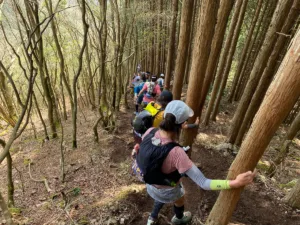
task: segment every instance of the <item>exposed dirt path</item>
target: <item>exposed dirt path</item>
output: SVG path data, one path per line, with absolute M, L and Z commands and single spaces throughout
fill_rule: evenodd
M 74 150 L 70 148 L 71 144 L 71 124 L 69 120 L 64 124 L 66 137 L 66 181 L 63 185 L 59 180 L 59 161 L 60 149 L 59 140 L 52 140 L 42 145 L 41 141 L 32 139 L 32 134 L 29 130 L 12 148 L 14 165 L 18 170 L 14 169 L 13 174 L 16 189 L 15 194 L 16 207 L 20 209 L 14 217 L 19 224 L 30 225 L 55 224 L 93 224 L 106 225 L 110 224 L 145 225 L 147 220 L 148 214 L 151 210 L 153 201 L 146 193 L 145 186 L 137 181 L 130 173 L 131 160 L 130 155 L 133 144 L 132 132 L 130 124 L 132 117 L 131 111 L 122 110 L 118 115 L 118 128 L 116 134 L 109 134 L 103 130 L 99 129 L 100 138 L 99 145 L 93 142 L 92 126 L 96 118 L 96 114 L 88 110 L 84 112 L 87 120 L 80 116 L 78 123 L 78 149 Z M 300 215 L 291 210 L 281 202 L 283 194 L 272 187 L 261 182 L 257 181 L 253 185 L 247 188 L 244 192 L 232 219 L 236 223 L 250 225 L 299 225 Z M 186 177 L 184 183 L 186 194 L 186 209 L 192 212 L 194 216 L 192 224 L 200 224 L 199 221 L 205 221 L 217 197 L 218 192 L 208 191 L 203 191 Z M 192 159 L 200 165 L 203 172 L 208 178 L 225 178 L 228 169 L 234 157 L 230 156 L 225 157 L 216 151 L 197 144 L 194 148 Z M 28 169 L 28 159 L 32 162 L 32 175 L 36 178 L 46 177 L 52 192 L 48 193 L 42 183 L 37 183 L 29 178 Z M 161 212 L 160 225 L 167 224 L 173 215 L 172 204 L 164 205 Z M 0 167 L 0 189 L 2 193 L 6 194 L 6 173 L 5 162 Z M 39 134 L 41 137 L 43 131 L 39 130 Z

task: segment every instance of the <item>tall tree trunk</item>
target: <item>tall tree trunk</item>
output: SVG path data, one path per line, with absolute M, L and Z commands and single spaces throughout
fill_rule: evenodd
M 222 80 L 217 97 L 215 103 L 214 110 L 213 108 L 211 119 L 216 122 L 216 118 L 221 100 L 224 90 L 225 89 L 229 74 L 232 63 L 233 58 L 236 48 L 240 31 L 244 18 L 248 1 L 249 0 L 243 0 L 243 2 L 236 27 L 234 33 L 234 34 L 230 48 L 230 49 L 227 56 L 225 69 L 222 76 Z
M 243 66 L 245 62 L 244 62 L 252 39 L 254 30 L 261 11 L 261 7 L 263 2 L 263 0 L 258 0 L 256 11 L 251 23 L 251 26 L 247 35 L 247 38 L 244 45 L 241 56 L 240 55 L 238 65 L 237 67 L 232 84 L 229 96 L 229 102 L 232 102 L 237 82 L 238 82 Z
M 189 123 L 193 123 L 199 114 L 199 108 L 201 93 L 202 88 L 206 69 L 211 48 L 212 39 L 214 34 L 217 16 L 218 11 L 219 1 L 202 0 L 199 16 L 200 23 L 196 33 L 193 54 L 190 77 L 187 94 L 186 104 L 190 106 L 194 111 L 194 117 L 189 119 Z M 188 129 L 184 131 L 182 137 L 184 146 L 192 146 L 193 141 L 197 133 L 197 129 Z
M 7 223 L 7 225 L 14 225 L 11 214 L 3 197 L 0 192 L 0 207 L 2 211 L 4 219 L 5 219 L 5 223 Z
M 294 208 L 296 208 L 300 209 L 300 180 L 299 178 L 296 184 L 290 192 L 285 198 L 286 199 L 284 199 L 287 204 Z
M 57 51 L 59 59 L 60 71 L 60 86 L 62 98 L 64 113 L 64 119 L 67 120 L 67 114 L 66 109 L 65 98 L 63 88 L 63 82 L 65 86 L 68 94 L 71 105 L 72 110 L 73 108 L 72 93 L 71 88 L 66 76 L 65 69 L 65 62 L 61 46 L 60 45 L 58 38 L 57 29 L 54 18 L 51 22 L 51 26 L 53 37 Z M 48 4 L 48 1 L 45 1 L 48 12 L 51 14 L 53 13 L 52 4 L 52 0 L 50 0 Z
M 245 91 L 239 104 L 231 124 L 229 137 L 228 142 L 234 144 L 239 131 L 242 122 L 247 109 L 250 103 L 252 97 L 255 91 L 261 76 L 264 70 L 267 65 L 269 57 L 277 40 L 278 36 L 276 33 L 277 31 L 281 30 L 285 20 L 289 12 L 292 5 L 292 0 L 280 0 L 277 6 L 277 8 L 272 19 L 271 25 L 268 30 L 264 43 L 257 57 L 252 71 L 248 82 L 246 86 Z
M 182 90 L 184 75 L 185 67 L 187 59 L 187 55 L 188 51 L 189 41 L 191 26 L 190 26 L 193 13 L 193 6 L 194 0 L 183 0 L 182 6 L 182 10 L 180 26 L 180 31 L 178 47 L 176 60 L 175 67 L 174 79 L 173 88 L 172 93 L 173 91 L 173 99 L 180 99 Z
M 208 63 L 205 75 L 205 78 L 201 94 L 201 96 L 200 105 L 199 110 L 201 114 L 203 107 L 205 103 L 205 100 L 209 90 L 209 88 L 213 79 L 217 65 L 219 61 L 219 58 L 221 51 L 226 29 L 226 27 L 231 10 L 233 6 L 234 2 L 233 0 L 221 0 L 220 2 L 220 6 L 218 11 L 217 22 L 216 26 L 210 54 Z
M 13 104 L 13 100 L 10 88 L 7 86 L 7 82 L 5 77 L 2 71 L 0 69 L 0 90 L 2 93 L 4 98 L 4 102 L 6 103 L 8 113 L 10 118 L 9 121 L 11 121 L 11 124 L 9 125 L 13 126 L 15 125 L 16 113 Z
M 265 98 L 258 112 L 237 156 L 229 169 L 228 179 L 234 179 L 239 174 L 246 171 L 253 170 L 258 162 L 279 126 L 292 108 L 296 101 L 300 95 L 300 79 L 299 75 L 300 65 L 299 57 L 300 51 L 300 31 L 298 31 L 295 38 L 278 71 L 274 81 L 271 85 Z M 231 190 L 223 191 L 222 190 L 207 220 L 206 225 L 227 225 L 238 201 L 243 188 Z
M 39 73 L 42 85 L 47 102 L 48 108 L 48 118 L 52 135 L 52 138 L 57 138 L 56 123 L 54 116 L 55 110 L 54 105 L 53 94 L 52 96 L 53 91 L 50 84 L 50 78 L 47 74 L 46 75 L 44 70 L 45 68 L 45 60 L 44 55 L 43 40 L 40 27 L 38 24 L 40 23 L 39 18 L 39 4 L 36 0 L 33 7 L 32 5 L 26 5 L 31 3 L 24 4 L 29 8 L 31 9 L 34 17 L 33 21 L 31 21 L 33 27 L 32 29 L 37 26 L 36 30 L 35 35 L 36 33 L 36 39 L 39 40 L 38 44 L 37 61 Z M 29 9 L 27 14 L 31 15 Z
M 246 76 L 245 73 L 246 69 L 250 63 L 251 62 L 248 62 L 252 60 L 251 56 L 253 55 L 254 47 L 256 45 L 258 38 L 258 36 L 267 31 L 267 29 L 260 31 L 263 24 L 267 24 L 264 22 L 269 18 L 267 17 L 272 17 L 272 15 L 269 16 L 271 10 L 270 1 L 271 0 L 269 0 L 265 2 L 264 5 L 259 21 L 257 22 L 258 24 L 255 33 L 254 37 L 251 39 L 251 43 L 243 63 L 242 69 L 240 73 L 239 78 L 236 85 L 233 95 L 233 100 L 236 101 L 237 101 L 237 97 L 241 91 L 240 88 L 245 76 Z M 275 6 L 274 9 L 275 11 Z
M 12 177 L 12 159 L 9 151 L 6 158 L 7 162 L 7 187 L 8 203 L 7 202 L 8 207 L 14 207 L 14 185 Z M 0 145 L 4 148 L 5 148 L 6 144 L 4 140 L 0 139 Z
M 96 104 L 95 95 L 95 91 L 93 79 L 91 65 L 91 59 L 89 51 L 88 45 L 87 43 L 85 54 L 86 60 L 88 71 L 88 79 L 85 80 L 90 82 L 87 82 L 88 91 L 88 95 L 87 98 L 89 99 L 91 106 L 91 107 L 93 111 L 96 107 L 95 102 Z
M 280 35 L 273 50 L 268 62 L 267 66 L 264 71 L 256 91 L 255 92 L 250 104 L 245 115 L 236 140 L 235 143 L 236 145 L 240 145 L 244 136 L 246 131 L 255 115 L 273 78 L 277 68 L 277 63 L 281 53 L 284 52 L 284 48 L 289 41 L 289 40 L 286 36 Z M 280 33 L 284 34 L 288 34 L 291 30 L 295 24 L 299 16 L 300 8 L 300 0 L 294 0 L 294 3 L 290 12 L 282 29 Z
M 235 4 L 234 11 L 234 13 L 231 21 L 229 31 L 226 40 L 222 55 L 219 63 L 217 72 L 213 87 L 213 88 L 208 106 L 204 120 L 204 124 L 208 126 L 210 116 L 213 109 L 213 108 L 222 79 L 223 72 L 225 68 L 227 56 L 230 49 L 230 48 L 234 34 L 235 28 L 239 18 L 240 12 L 242 6 L 243 0 L 237 0 Z
M 76 73 L 74 77 L 72 86 L 73 92 L 73 100 L 74 106 L 72 112 L 72 144 L 73 148 L 77 148 L 77 85 L 78 79 L 81 73 L 83 60 L 83 56 L 84 52 L 87 42 L 87 36 L 89 25 L 87 24 L 85 16 L 86 16 L 86 9 L 85 0 L 81 0 L 82 19 L 84 34 L 83 40 L 78 59 L 78 67 Z
M 198 1 L 194 1 L 194 4 L 193 9 L 194 7 L 193 13 L 191 25 L 191 31 L 189 39 L 189 44 L 188 49 L 187 58 L 184 75 L 184 81 L 182 81 L 186 84 L 188 84 L 190 68 L 191 64 L 192 56 L 192 48 L 194 44 L 194 36 L 196 27 L 198 27 L 198 25 L 196 21 L 198 21 L 197 15 L 198 9 Z
M 170 88 L 170 84 L 172 73 L 172 71 L 173 65 L 175 61 L 174 57 L 175 51 L 175 44 L 176 32 L 176 28 L 178 9 L 178 0 L 173 0 L 172 3 L 172 16 L 171 29 L 169 39 L 168 51 L 167 60 L 167 65 L 164 84 L 166 90 L 169 90 Z
M 162 18 L 163 4 L 163 0 L 158 0 L 158 4 L 157 11 L 158 14 L 157 19 L 157 41 L 156 56 L 156 60 L 154 74 L 158 76 L 160 73 L 160 69 L 162 61 L 161 60 L 161 55 L 162 37 Z

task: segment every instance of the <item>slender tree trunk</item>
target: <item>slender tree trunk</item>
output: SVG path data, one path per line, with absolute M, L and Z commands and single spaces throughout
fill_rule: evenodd
M 200 26 L 196 33 L 193 54 L 190 77 L 187 94 L 186 104 L 190 106 L 194 111 L 194 117 L 189 119 L 189 123 L 194 123 L 196 118 L 199 114 L 199 108 L 201 93 L 202 88 L 206 69 L 211 48 L 212 38 L 213 38 L 216 22 L 217 15 L 218 11 L 219 1 L 202 0 L 199 16 L 200 23 L 199 24 Z M 184 146 L 192 146 L 193 141 L 197 133 L 197 129 L 188 129 L 183 131 L 182 137 Z M 191 154 L 191 151 L 188 153 Z
M 53 97 L 52 93 L 53 93 L 50 83 L 50 78 L 47 74 L 46 75 L 44 70 L 45 68 L 45 60 L 44 55 L 43 40 L 40 27 L 38 24 L 40 23 L 38 14 L 39 12 L 38 2 L 35 2 L 34 6 L 27 6 L 32 9 L 32 12 L 35 18 L 34 19 L 34 23 L 32 20 L 33 26 L 37 26 L 36 32 L 35 32 L 37 40 L 39 40 L 38 45 L 38 50 L 37 54 L 38 59 L 37 61 L 39 73 L 42 85 L 47 102 L 48 108 L 48 118 L 52 135 L 51 134 L 52 138 L 57 138 L 56 123 L 54 116 L 55 111 L 54 106 Z M 27 12 L 30 14 L 30 11 Z
M 194 0 L 183 0 L 182 7 L 182 12 L 180 26 L 180 30 L 179 41 L 176 60 L 175 66 L 175 70 L 173 88 L 172 93 L 173 91 L 173 99 L 180 99 L 182 90 L 184 75 L 185 67 L 187 59 L 187 55 L 188 51 L 189 41 L 191 26 L 190 26 L 193 13 L 193 6 Z
M 261 76 L 264 70 L 267 65 L 269 57 L 272 51 L 278 37 L 276 34 L 277 31 L 282 29 L 285 20 L 292 5 L 292 0 L 280 0 L 277 6 L 277 8 L 272 19 L 271 25 L 268 30 L 264 43 L 257 57 L 252 71 L 244 93 L 233 118 L 230 129 L 230 134 L 228 140 L 229 143 L 235 143 L 237 136 L 245 114 L 248 107 L 250 103 L 252 97 L 255 91 Z
M 172 73 L 172 71 L 173 65 L 175 61 L 174 57 L 175 51 L 175 44 L 176 32 L 176 28 L 178 9 L 178 0 L 173 0 L 172 3 L 172 16 L 171 29 L 169 39 L 168 52 L 167 59 L 167 63 L 166 74 L 164 84 L 166 90 L 169 90 L 170 88 L 170 84 Z
M 222 55 L 219 63 L 217 72 L 213 87 L 213 88 L 208 106 L 204 120 L 203 124 L 208 125 L 210 116 L 213 109 L 213 108 L 222 79 L 223 72 L 225 68 L 226 64 L 226 61 L 230 48 L 234 34 L 235 28 L 239 18 L 240 12 L 242 6 L 243 0 L 237 0 L 235 4 L 234 11 L 234 13 L 231 21 L 229 31 L 226 40 Z
M 237 82 L 238 82 L 243 66 L 245 62 L 244 62 L 252 39 L 254 30 L 261 11 L 261 7 L 263 2 L 263 0 L 258 0 L 256 11 L 251 23 L 251 26 L 247 35 L 247 38 L 244 45 L 241 56 L 240 55 L 239 60 L 237 68 L 235 73 L 233 82 L 231 88 L 229 96 L 229 102 L 232 102 Z
M 200 105 L 199 110 L 201 114 L 203 107 L 205 103 L 205 100 L 207 95 L 216 70 L 220 55 L 225 34 L 227 22 L 232 8 L 235 1 L 231 0 L 221 0 L 217 18 L 218 18 L 216 26 L 210 54 L 208 63 L 205 75 L 205 78 L 201 94 L 201 95 Z
M 255 92 L 250 104 L 248 108 L 239 131 L 235 144 L 240 145 L 247 129 L 259 107 L 270 84 L 276 71 L 278 59 L 283 51 L 284 53 L 284 47 L 289 41 L 286 36 L 280 35 L 273 50 L 268 62 L 267 66 L 264 71 L 256 91 Z M 287 34 L 289 33 L 295 24 L 296 21 L 300 14 L 300 0 L 294 0 L 293 6 L 280 33 Z
M 162 18 L 163 4 L 163 0 L 158 0 L 158 4 L 157 11 L 158 14 L 157 19 L 157 41 L 156 56 L 156 60 L 154 74 L 159 75 L 160 73 L 160 68 L 162 61 L 160 55 L 161 57 L 162 35 Z
M 47 130 L 47 128 L 41 113 L 36 97 L 34 92 L 33 94 L 33 99 L 36 106 L 36 108 L 37 112 L 42 124 L 44 130 L 45 136 L 45 140 L 49 140 L 49 136 Z
M 244 18 L 248 1 L 249 0 L 243 0 L 243 2 L 239 16 L 236 26 L 231 44 L 230 49 L 227 56 L 225 69 L 222 76 L 222 80 L 217 97 L 216 99 L 214 108 L 212 112 L 211 119 L 216 122 L 216 118 L 221 100 L 224 90 L 225 89 L 229 74 L 232 63 L 233 58 L 236 48 L 240 31 Z
M 244 65 L 242 69 L 239 81 L 238 81 L 236 90 L 234 94 L 234 99 L 235 101 L 239 100 L 243 93 L 247 82 L 248 80 L 256 58 L 261 47 L 263 40 L 264 40 L 274 12 L 275 11 L 278 0 L 273 1 L 269 0 L 265 5 L 263 11 L 262 16 L 259 22 L 257 23 L 259 24 L 257 28 L 256 34 L 254 38 L 246 58 L 245 61 Z
M 73 126 L 72 133 L 72 144 L 73 148 L 77 148 L 77 85 L 78 79 L 81 73 L 82 68 L 83 56 L 87 41 L 87 35 L 89 26 L 88 25 L 85 18 L 86 14 L 86 9 L 85 0 L 83 0 L 81 1 L 82 13 L 82 20 L 84 32 L 84 36 L 82 46 L 79 54 L 78 61 L 78 68 L 73 80 L 73 86 L 72 84 L 73 92 L 73 100 L 74 106 L 72 112 L 72 128 Z
M 96 109 L 95 91 L 93 79 L 91 65 L 91 58 L 89 52 L 88 44 L 87 43 L 85 54 L 86 59 L 87 63 L 88 73 L 88 77 L 87 81 L 91 81 L 89 82 L 87 82 L 88 92 L 88 96 L 87 96 L 91 104 L 92 111 Z
M 13 126 L 15 125 L 16 113 L 13 104 L 13 100 L 10 88 L 7 86 L 7 82 L 4 75 L 2 71 L 0 69 L 0 89 L 2 93 L 4 98 L 4 102 L 5 102 L 7 107 L 7 111 L 8 111 L 11 123 L 10 125 Z
M 0 205 L 2 212 L 4 218 L 6 223 L 8 224 L 6 225 L 14 225 L 12 218 L 11 213 L 10 213 L 6 203 L 5 202 L 5 201 L 2 195 L 1 194 L 0 192 Z
M 14 205 L 14 185 L 12 177 L 12 159 L 10 154 L 9 152 L 6 158 L 7 160 L 7 178 L 8 184 L 7 182 L 8 198 L 8 206 L 10 207 L 14 207 L 15 203 Z
M 194 44 L 195 29 L 198 27 L 198 24 L 195 22 L 198 21 L 197 15 L 198 7 L 200 7 L 201 6 L 197 6 L 197 1 L 194 1 L 194 4 L 193 9 L 194 7 L 193 13 L 191 25 L 191 31 L 189 39 L 189 44 L 188 49 L 187 58 L 184 75 L 184 79 L 183 83 L 188 84 L 190 68 L 192 57 L 192 48 Z
M 228 179 L 234 179 L 238 174 L 254 169 L 257 163 L 263 154 L 268 145 L 279 126 L 292 108 L 296 101 L 300 95 L 300 79 L 299 75 L 300 65 L 299 57 L 300 51 L 300 31 L 298 31 L 294 40 L 280 67 L 274 80 L 270 87 L 266 96 L 243 143 L 237 156 L 229 169 Z M 243 188 L 238 189 L 222 191 L 219 196 L 206 222 L 206 225 L 227 225 L 238 201 Z
M 286 197 L 285 199 L 284 199 L 287 204 L 294 208 L 298 208 L 299 210 L 300 206 L 300 180 L 299 178 L 295 186 L 294 187 Z

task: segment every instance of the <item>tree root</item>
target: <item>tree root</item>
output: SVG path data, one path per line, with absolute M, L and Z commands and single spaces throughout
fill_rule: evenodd
M 48 193 L 52 192 L 52 191 L 49 186 L 47 179 L 45 178 L 38 180 L 40 179 L 34 179 L 31 174 L 31 162 L 29 162 L 29 173 L 30 179 L 36 182 L 44 183 L 46 189 Z

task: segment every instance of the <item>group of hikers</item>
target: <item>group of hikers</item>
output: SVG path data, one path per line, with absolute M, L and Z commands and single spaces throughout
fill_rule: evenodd
M 194 124 L 187 124 L 188 119 L 194 116 L 193 110 L 181 100 L 173 100 L 173 96 L 171 92 L 164 89 L 164 74 L 160 74 L 159 77 L 148 72 L 140 72 L 133 77 L 132 83 L 134 90 L 135 117 L 132 122 L 134 139 L 136 144 L 132 152 L 133 163 L 132 168 L 133 172 L 140 181 L 144 182 L 148 193 L 154 201 L 154 205 L 146 225 L 152 225 L 157 224 L 159 213 L 164 204 L 172 202 L 175 216 L 171 219 L 172 224 L 187 224 L 192 220 L 192 216 L 190 212 L 184 210 L 184 188 L 182 182 L 182 177 L 189 177 L 204 190 L 221 190 L 237 188 L 250 184 L 253 180 L 255 173 L 250 171 L 240 174 L 233 180 L 214 180 L 206 178 L 200 170 L 191 160 L 185 151 L 190 148 L 180 146 L 178 142 L 180 133 L 182 129 L 189 129 L 198 127 L 199 123 L 199 117 Z

